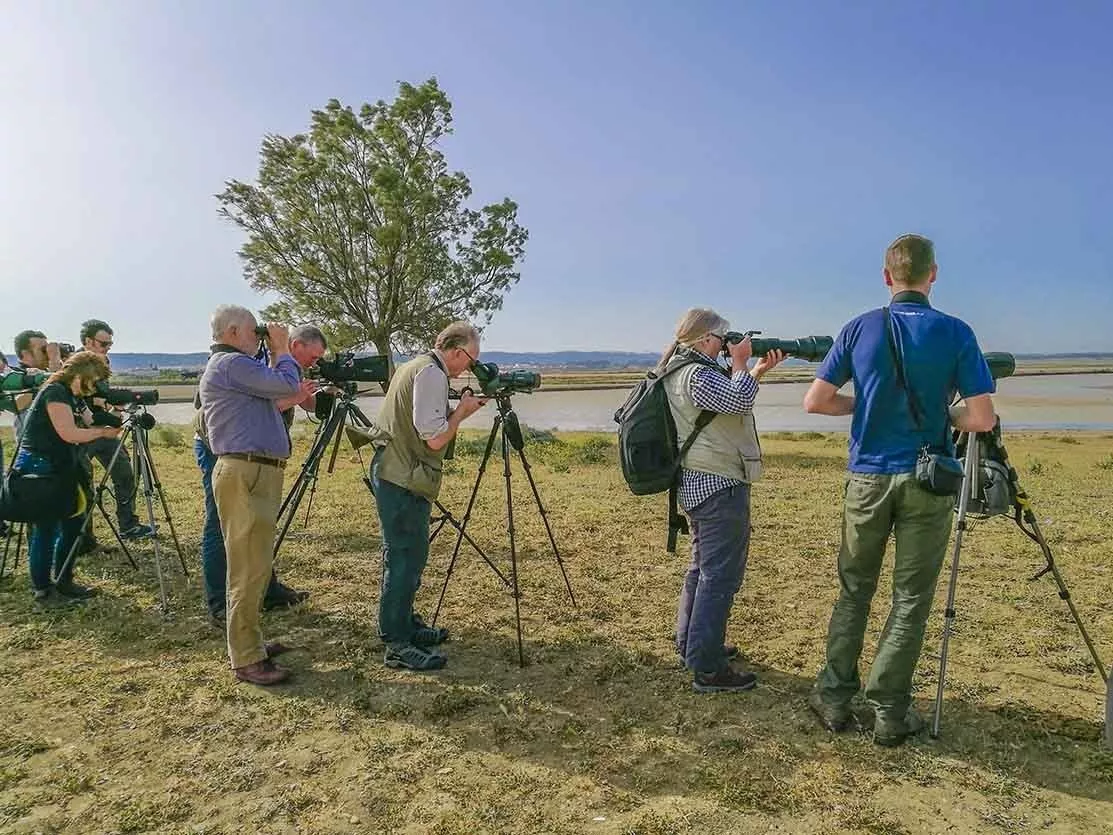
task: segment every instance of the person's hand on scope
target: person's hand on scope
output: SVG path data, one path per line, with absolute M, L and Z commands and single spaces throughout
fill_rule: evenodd
M 783 351 L 775 349 L 766 353 L 765 356 L 758 360 L 750 371 L 750 375 L 756 380 L 760 380 L 763 375 L 784 361 L 786 356 Z
M 276 356 L 289 352 L 289 331 L 288 327 L 280 323 L 274 322 L 268 322 L 266 326 L 268 334 L 268 341 L 271 353 Z
M 746 369 L 747 364 L 752 355 L 752 346 L 750 337 L 748 336 L 739 342 L 728 344 L 727 348 L 731 361 L 731 368 L 732 372 Z
M 458 407 L 453 411 L 460 413 L 461 420 L 469 416 L 477 411 L 487 402 L 486 398 L 477 397 L 472 393 L 470 389 L 465 389 L 461 394 Z

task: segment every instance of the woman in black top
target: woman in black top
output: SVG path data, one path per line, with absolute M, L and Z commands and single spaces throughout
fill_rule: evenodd
M 90 352 L 79 352 L 70 357 L 40 388 L 25 418 L 13 469 L 26 474 L 55 474 L 63 479 L 76 496 L 76 509 L 59 507 L 59 518 L 33 524 L 29 538 L 29 573 L 36 601 L 49 602 L 58 598 L 84 598 L 93 595 L 94 591 L 74 583 L 72 579 L 73 562 L 62 569 L 82 525 L 86 504 L 86 495 L 80 484 L 81 472 L 77 462 L 77 446 L 100 438 L 116 438 L 121 430 L 111 427 L 87 427 L 92 418 L 83 399 L 92 396 L 97 382 L 108 377 L 109 369 L 103 357 Z

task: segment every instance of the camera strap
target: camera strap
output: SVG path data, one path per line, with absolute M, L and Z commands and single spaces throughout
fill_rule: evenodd
M 897 347 L 893 331 L 895 326 L 890 309 L 888 306 L 882 308 L 886 320 L 885 327 L 887 342 L 895 369 L 898 387 L 905 393 L 914 424 L 918 432 L 923 433 L 923 412 L 917 396 L 908 384 L 901 353 Z M 942 449 L 946 448 L 945 440 L 947 429 L 944 425 L 944 443 Z M 930 445 L 925 441 L 922 447 L 927 447 Z

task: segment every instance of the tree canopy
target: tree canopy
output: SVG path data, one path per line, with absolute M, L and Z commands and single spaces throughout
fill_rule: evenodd
M 464 318 L 482 327 L 502 305 L 503 296 L 518 279 L 528 233 L 517 221 L 517 204 L 508 197 L 480 208 L 470 208 L 471 184 L 464 172 L 450 171 L 438 144 L 452 131 L 451 103 L 434 78 L 416 86 L 403 82 L 394 101 L 363 105 L 357 114 L 334 98 L 321 110 L 313 110 L 309 132 L 288 137 L 264 136 L 257 184 L 228 180 L 218 198 L 221 214 L 246 231 L 247 240 L 240 250 L 245 276 L 254 289 L 276 294 L 280 300 L 263 310 L 264 316 L 294 323 L 315 322 L 337 346 L 360 349 L 372 346 L 379 353 L 407 352 L 429 345 L 434 335 L 450 321 Z

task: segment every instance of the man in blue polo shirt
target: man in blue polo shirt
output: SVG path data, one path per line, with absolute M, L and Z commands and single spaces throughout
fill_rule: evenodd
M 839 564 L 840 593 L 829 622 L 825 664 L 808 703 L 829 730 L 840 731 L 850 725 L 850 701 L 861 687 L 858 668 L 871 601 L 875 593 L 888 537 L 894 535 L 895 549 L 892 604 L 863 693 L 875 712 L 874 741 L 880 745 L 897 746 L 924 726 L 911 704 L 912 682 L 952 524 L 953 496 L 934 495 L 919 485 L 914 472 L 921 448 L 952 454 L 951 427 L 970 432 L 990 431 L 996 423 L 991 396 L 995 384 L 970 326 L 931 307 L 927 298 L 937 273 L 932 241 L 917 235 L 903 235 L 886 250 L 883 276 L 892 296 L 890 307 L 868 311 L 845 325 L 820 368 L 803 402 L 808 413 L 852 416 Z M 853 381 L 854 395 L 839 394 L 839 388 Z M 903 364 L 904 387 L 898 382 L 897 359 Z M 956 393 L 964 399 L 964 405 L 949 406 Z

